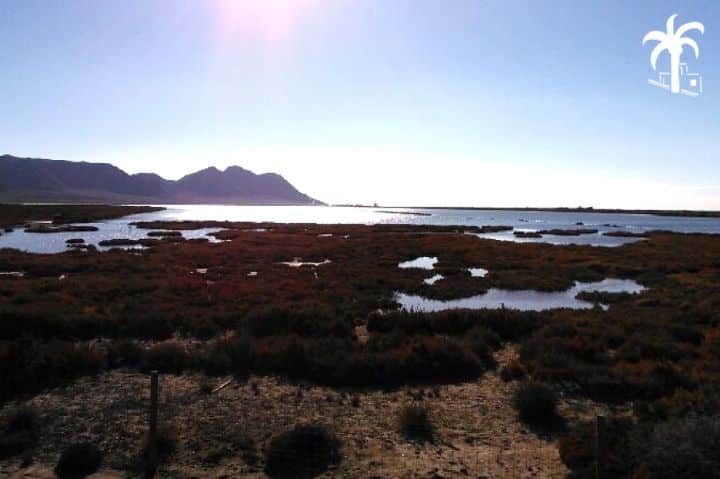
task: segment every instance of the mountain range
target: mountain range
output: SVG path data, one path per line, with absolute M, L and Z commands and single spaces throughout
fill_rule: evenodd
M 323 204 L 300 192 L 279 174 L 273 173 L 257 174 L 237 166 L 231 166 L 222 171 L 212 167 L 187 175 L 176 181 L 165 179 L 154 173 L 129 174 L 111 164 L 101 163 L 76 162 L 18 157 L 4 154 L 0 159 L 0 202 L 79 202 L 199 204 L 303 205 Z

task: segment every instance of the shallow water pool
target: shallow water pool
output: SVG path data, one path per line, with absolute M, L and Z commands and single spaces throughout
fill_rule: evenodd
M 399 303 L 404 310 L 422 312 L 436 312 L 454 309 L 512 309 L 524 311 L 541 311 L 566 308 L 573 309 L 591 309 L 597 305 L 606 309 L 606 305 L 580 300 L 575 297 L 580 293 L 586 292 L 624 293 L 637 294 L 645 290 L 643 286 L 633 280 L 611 279 L 606 279 L 599 282 L 586 283 L 578 282 L 570 289 L 560 292 L 545 292 L 530 290 L 507 290 L 492 288 L 483 294 L 454 300 L 436 300 L 417 295 L 413 295 L 402 293 L 396 293 L 395 301 Z

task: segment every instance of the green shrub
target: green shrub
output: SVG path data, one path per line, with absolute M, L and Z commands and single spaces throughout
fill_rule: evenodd
M 654 429 L 647 444 L 638 445 L 639 452 L 643 457 L 640 468 L 648 473 L 652 479 L 678 479 L 691 478 L 720 479 L 720 418 L 714 417 L 695 417 L 678 419 L 657 425 Z
M 256 466 L 260 460 L 256 446 L 255 441 L 242 431 L 233 435 L 231 441 L 235 450 L 239 449 L 241 452 L 241 456 L 243 460 L 248 466 Z
M 529 335 L 547 321 L 548 312 L 517 311 L 503 310 L 480 310 L 476 311 L 458 310 L 430 313 L 399 311 L 393 311 L 382 315 L 372 314 L 368 316 L 368 331 L 373 332 L 389 332 L 394 329 L 406 334 L 438 334 L 455 336 L 464 334 L 470 330 L 479 328 L 490 333 L 496 338 L 508 341 L 514 341 Z
M 312 478 L 324 472 L 331 465 L 338 464 L 340 460 L 340 441 L 324 427 L 317 425 L 300 425 L 291 430 L 277 436 L 271 440 L 266 456 L 265 471 L 269 476 L 277 478 Z
M 20 455 L 29 450 L 35 447 L 38 438 L 39 416 L 35 409 L 28 407 L 20 407 L 11 415 L 3 432 L 0 436 L 0 459 L 5 459 L 11 457 Z
M 130 367 L 141 365 L 144 353 L 144 349 L 139 344 L 134 341 L 126 339 L 122 340 L 114 341 L 111 345 L 108 351 L 107 358 L 108 365 L 113 368 Z
M 667 420 L 673 418 L 691 416 L 716 416 L 720 415 L 720 385 L 716 383 L 707 383 L 694 390 L 677 389 L 673 395 L 659 399 L 653 402 L 635 402 L 635 415 L 642 420 L 647 421 Z
M 8 422 L 6 429 L 7 433 L 25 432 L 30 431 L 36 431 L 39 425 L 39 415 L 36 409 L 26 406 L 18 408 L 11 416 Z
M 467 336 L 467 341 L 471 350 L 478 358 L 482 362 L 484 366 L 490 369 L 495 369 L 497 364 L 493 356 L 493 351 L 499 347 L 500 341 L 497 335 L 488 331 L 478 328 L 477 328 L 470 331 Z
M 595 462 L 595 424 L 591 422 L 585 422 L 576 425 L 569 431 L 567 435 L 559 439 L 558 446 L 560 457 L 564 464 L 573 471 L 584 473 L 591 470 Z
M 401 410 L 399 418 L 400 430 L 404 437 L 409 440 L 423 443 L 426 442 L 433 442 L 435 437 L 435 429 L 429 418 L 429 414 L 426 408 L 415 406 L 406 406 Z
M 687 343 L 695 346 L 699 346 L 704 340 L 704 334 L 700 331 L 697 330 L 697 329 L 681 325 L 671 328 L 671 333 L 674 338 L 679 341 Z
M 26 432 L 19 433 L 7 434 L 0 435 L 0 459 L 6 459 L 12 457 L 18 456 L 31 449 L 36 446 L 37 440 L 36 435 Z
M 69 479 L 81 478 L 94 473 L 100 468 L 103 456 L 101 451 L 93 444 L 89 443 L 77 443 L 70 446 L 64 450 L 55 468 L 55 472 L 58 477 L 62 479 L 68 478 Z
M 521 384 L 516 391 L 513 398 L 513 403 L 518 415 L 519 419 L 525 423 L 537 425 L 547 425 L 553 422 L 557 419 L 557 397 L 554 391 L 548 386 L 542 383 L 529 381 Z
M 628 477 L 634 467 L 634 455 L 632 451 L 632 438 L 637 435 L 636 427 L 631 420 L 624 418 L 607 418 L 602 433 L 602 440 L 604 451 L 602 466 L 603 477 Z M 557 443 L 561 459 L 573 472 L 570 477 L 574 479 L 595 479 L 595 458 L 596 426 L 595 421 L 578 423 Z
M 229 356 L 223 351 L 217 347 L 213 347 L 203 358 L 203 365 L 206 375 L 211 376 L 217 376 L 225 374 L 231 369 L 232 362 Z
M 249 376 L 256 355 L 252 340 L 248 335 L 236 335 L 229 338 L 225 338 L 218 341 L 215 346 L 217 353 L 229 359 L 229 367 L 235 376 L 244 378 Z
M 245 323 L 253 336 L 258 337 L 297 335 L 303 337 L 332 337 L 353 338 L 354 330 L 350 322 L 338 317 L 329 310 L 321 308 L 315 308 L 295 310 L 284 310 L 277 308 L 270 308 L 251 312 L 245 319 Z
M 153 346 L 146 352 L 143 359 L 142 370 L 147 371 L 156 370 L 162 373 L 179 373 L 191 366 L 191 358 L 181 345 L 173 342 L 165 342 Z
M 83 375 L 95 374 L 102 369 L 102 356 L 96 352 L 83 345 L 79 345 L 66 341 L 55 340 L 44 342 L 26 338 L 9 341 L 0 341 L 0 352 L 1 356 L 0 365 L 0 402 L 22 393 L 35 392 L 45 387 L 65 383 Z
M 687 354 L 678 348 L 676 342 L 670 336 L 663 335 L 635 336 L 631 338 L 620 347 L 617 352 L 617 360 L 635 363 L 643 360 L 660 361 L 670 361 L 675 362 L 680 360 Z
M 508 382 L 525 378 L 527 373 L 525 369 L 519 361 L 513 360 L 508 364 L 501 369 L 500 374 L 501 378 L 504 382 Z
M 604 450 L 601 466 L 603 477 L 618 477 L 640 479 L 682 479 L 689 478 L 720 479 L 720 417 L 696 416 L 679 418 L 655 424 L 637 423 L 625 418 L 609 418 L 604 426 L 602 439 Z M 561 458 L 572 472 L 569 477 L 576 479 L 590 479 L 595 477 L 595 426 L 593 421 L 576 425 L 565 437 L 559 440 L 558 446 Z

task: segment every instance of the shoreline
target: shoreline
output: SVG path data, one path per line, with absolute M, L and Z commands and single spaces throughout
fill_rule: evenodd
M 364 208 L 377 209 L 375 208 L 388 209 L 425 210 L 456 210 L 479 211 L 507 211 L 530 212 L 570 213 L 611 214 L 646 215 L 669 217 L 706 218 L 720 218 L 720 211 L 706 210 L 674 210 L 599 208 L 587 207 L 589 208 L 553 207 L 495 207 L 485 206 L 481 207 L 475 206 L 399 206 L 387 205 L 379 206 L 338 204 L 329 206 L 334 207 L 343 207 Z
M 269 203 L 265 204 L 253 203 L 236 204 L 230 203 L 172 203 L 80 202 L 4 202 L 0 201 L 0 207 L 58 208 L 63 206 L 85 208 L 99 207 L 112 208 L 156 208 L 160 210 L 175 206 L 232 206 L 261 207 L 286 207 L 290 206 L 301 207 L 353 208 L 364 209 L 375 209 L 378 213 L 403 214 L 418 216 L 430 216 L 430 214 L 420 212 L 416 210 L 432 210 L 443 211 L 449 210 L 550 213 L 618 214 L 623 215 L 642 215 L 663 217 L 720 219 L 720 210 L 694 210 L 638 209 L 579 207 L 547 207 L 457 206 L 429 206 L 383 205 L 339 204 L 291 204 Z

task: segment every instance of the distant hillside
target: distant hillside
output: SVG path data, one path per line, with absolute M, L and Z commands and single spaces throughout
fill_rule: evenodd
M 148 173 L 130 175 L 110 164 L 61 161 L 42 159 L 20 158 L 4 154 L 0 159 L 0 202 L 90 202 L 131 203 L 198 203 L 300 205 L 323 204 L 300 192 L 280 175 L 274 173 L 256 174 L 237 166 L 232 166 L 223 171 L 211 167 L 186 176 L 177 181 L 166 180 L 156 174 Z

